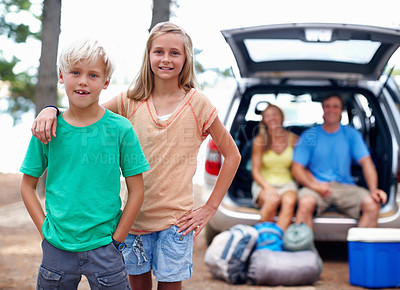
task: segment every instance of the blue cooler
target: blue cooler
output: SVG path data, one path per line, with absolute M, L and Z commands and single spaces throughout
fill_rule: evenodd
M 349 274 L 350 284 L 368 288 L 383 288 L 400 287 L 400 229 L 388 228 L 351 228 L 348 232 L 347 240 L 348 242 Z

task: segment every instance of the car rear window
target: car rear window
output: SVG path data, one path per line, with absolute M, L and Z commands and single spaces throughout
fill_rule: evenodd
M 284 40 L 252 39 L 248 39 L 244 41 L 246 47 L 253 62 L 292 60 L 323 60 L 361 64 L 368 64 L 381 44 L 380 42 L 367 41 L 363 40 L 352 40 L 328 42 L 304 42 L 300 40 Z M 295 47 L 295 53 L 293 53 Z
M 260 113 L 267 107 L 269 103 L 279 106 L 283 110 L 285 117 L 283 126 L 291 126 L 295 125 L 304 126 L 310 126 L 316 124 L 321 124 L 323 121 L 323 113 L 321 103 L 313 100 L 310 94 L 297 95 L 287 94 L 288 93 L 274 94 L 267 93 L 265 94 L 255 94 L 252 98 L 245 119 L 248 121 L 260 121 L 261 117 Z M 348 117 L 345 111 L 342 115 L 342 124 L 348 124 Z

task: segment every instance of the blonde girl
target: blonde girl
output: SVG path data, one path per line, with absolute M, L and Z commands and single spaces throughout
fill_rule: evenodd
M 217 110 L 205 96 L 195 88 L 196 82 L 193 63 L 193 45 L 190 37 L 181 27 L 169 22 L 163 22 L 153 27 L 148 39 L 141 69 L 136 79 L 127 90 L 103 105 L 112 111 L 124 116 L 130 120 L 137 134 L 144 153 L 151 166 L 150 170 L 143 174 L 145 196 L 143 205 L 126 240 L 127 248 L 123 251 L 132 289 L 152 289 L 152 271 L 158 282 L 158 289 L 181 289 L 183 280 L 189 279 L 192 274 L 192 254 L 194 237 L 198 235 L 215 213 L 231 183 L 240 161 L 240 154 L 231 136 L 218 117 Z M 215 188 L 206 203 L 195 209 L 193 207 L 193 188 L 192 179 L 195 173 L 197 164 L 197 155 L 201 144 L 209 134 L 212 137 L 224 157 L 224 161 Z M 46 142 L 50 140 L 50 133 L 55 134 L 54 126 L 50 119 L 54 118 L 54 109 L 49 108 L 50 114 L 37 119 L 32 127 L 34 132 L 38 129 L 37 137 Z

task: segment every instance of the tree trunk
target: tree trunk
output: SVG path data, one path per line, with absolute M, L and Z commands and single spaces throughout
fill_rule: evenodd
M 43 3 L 42 26 L 42 34 L 41 38 L 42 42 L 40 62 L 37 85 L 35 89 L 36 113 L 38 113 L 47 105 L 51 104 L 56 105 L 57 103 L 57 84 L 58 80 L 57 71 L 57 55 L 60 30 L 61 8 L 61 0 L 44 0 Z
M 149 29 L 149 32 L 157 23 L 161 22 L 168 21 L 170 17 L 170 4 L 171 0 L 153 0 L 152 19 L 151 25 Z
M 57 84 L 58 80 L 57 71 L 57 58 L 60 29 L 61 11 L 61 0 L 44 0 L 43 4 L 42 25 L 42 34 L 41 38 L 42 42 L 40 62 L 37 85 L 35 89 L 36 109 L 36 115 L 47 105 L 52 104 L 57 105 Z M 40 196 L 44 196 L 45 187 L 47 172 L 47 170 L 40 179 L 37 186 L 37 190 Z

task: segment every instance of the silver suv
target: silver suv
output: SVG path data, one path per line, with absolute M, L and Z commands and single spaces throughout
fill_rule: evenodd
M 284 126 L 299 135 L 306 129 L 322 122 L 321 98 L 328 92 L 340 92 L 345 98 L 345 109 L 342 114 L 342 124 L 349 124 L 361 132 L 370 151 L 379 175 L 379 187 L 388 193 L 388 202 L 382 206 L 379 221 L 379 227 L 400 227 L 400 211 L 397 191 L 399 174 L 400 116 L 400 93 L 396 82 L 384 72 L 389 59 L 400 45 L 400 30 L 369 26 L 338 24 L 314 24 L 293 24 L 271 25 L 225 30 L 221 31 L 231 48 L 237 63 L 237 89 L 231 100 L 224 122 L 234 139 L 242 155 L 242 162 L 231 186 L 217 212 L 206 228 L 208 243 L 218 233 L 228 229 L 236 224 L 255 224 L 260 218 L 258 210 L 253 207 L 251 196 L 251 156 L 252 140 L 257 133 L 260 113 L 268 103 L 276 104 L 284 110 L 285 116 Z M 348 228 L 356 226 L 357 221 L 340 214 L 333 209 L 321 217 L 314 218 L 314 233 L 316 241 L 346 241 Z M 204 200 L 208 197 L 218 175 L 222 157 L 211 139 L 206 150 Z M 362 186 L 366 186 L 360 166 L 354 165 L 352 170 L 355 181 Z

